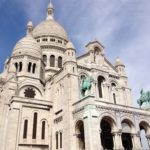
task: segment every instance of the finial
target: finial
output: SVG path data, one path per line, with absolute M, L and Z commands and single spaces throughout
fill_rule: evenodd
M 33 28 L 33 26 L 32 21 L 29 21 L 27 25 L 27 34 L 32 34 Z
M 124 66 L 120 58 L 118 56 L 116 59 L 115 66 L 122 66 L 123 65 Z
M 51 0 L 50 1 L 50 2 L 47 9 L 47 20 L 51 20 L 52 19 L 53 21 L 54 17 L 54 8 L 52 3 Z
M 75 49 L 75 48 L 72 42 L 70 41 L 69 41 L 66 46 L 67 49 Z

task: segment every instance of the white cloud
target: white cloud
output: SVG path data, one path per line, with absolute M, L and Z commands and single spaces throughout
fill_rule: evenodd
M 140 88 L 150 89 L 150 78 L 149 67 L 150 45 L 148 40 L 150 39 L 150 10 L 149 8 L 150 4 L 150 0 L 91 0 L 81 1 L 71 0 L 64 1 L 54 2 L 55 10 L 55 15 L 58 21 L 66 28 L 78 51 L 83 52 L 84 46 L 87 42 L 96 38 L 106 47 L 106 56 L 112 61 L 119 55 L 123 60 L 126 65 L 127 72 L 129 76 L 130 85 L 133 90 L 134 100 L 140 95 L 138 95 Z M 23 3 L 25 11 L 29 18 L 33 20 L 36 24 L 40 20 L 46 16 L 46 8 L 49 0 L 43 2 L 42 0 L 30 1 L 32 0 L 24 0 Z

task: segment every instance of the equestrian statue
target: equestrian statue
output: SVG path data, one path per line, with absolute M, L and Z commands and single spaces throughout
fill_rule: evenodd
M 139 99 L 138 98 L 137 102 L 141 108 L 142 104 L 143 106 L 143 103 L 146 103 L 146 107 L 150 107 L 150 91 L 145 92 L 144 93 L 143 88 L 140 93 L 141 95 Z
M 81 81 L 80 88 L 81 97 L 83 98 L 84 97 L 87 95 L 91 94 L 92 82 L 94 81 L 93 77 L 89 77 L 89 78 L 85 76 L 83 76 Z M 86 95 L 86 93 L 87 93 L 87 94 Z

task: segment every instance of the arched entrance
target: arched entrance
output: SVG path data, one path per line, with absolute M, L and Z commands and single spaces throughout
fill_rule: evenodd
M 77 150 L 85 150 L 85 142 L 84 129 L 84 125 L 83 120 L 82 122 L 81 120 L 77 122 L 76 125 L 75 130 L 76 128 L 77 145 Z
M 142 121 L 139 125 L 140 131 L 140 136 L 141 146 L 145 149 L 149 149 L 148 141 L 146 136 L 148 133 L 149 126 L 146 122 Z
M 132 150 L 133 149 L 132 136 L 131 138 L 132 129 L 132 125 L 130 121 L 124 120 L 124 122 L 123 120 L 121 124 L 122 126 L 122 144 L 125 150 Z
M 113 150 L 114 145 L 113 142 L 112 128 L 112 124 L 108 118 L 103 118 L 100 125 L 101 129 L 101 136 L 100 134 L 101 139 L 101 143 L 104 149 L 105 150 L 105 149 L 109 150 Z

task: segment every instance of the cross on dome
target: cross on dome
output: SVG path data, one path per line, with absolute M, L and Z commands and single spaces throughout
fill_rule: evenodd
M 54 17 L 54 8 L 52 3 L 51 0 L 50 1 L 49 5 L 48 3 L 47 12 L 47 20 L 51 20 L 52 19 L 53 21 Z

